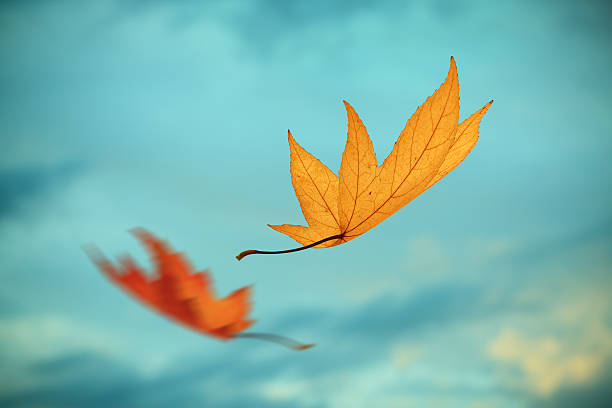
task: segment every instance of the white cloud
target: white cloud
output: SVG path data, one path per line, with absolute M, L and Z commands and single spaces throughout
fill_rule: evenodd
M 84 350 L 93 351 L 107 355 L 112 355 L 117 348 L 113 340 L 100 331 L 59 316 L 51 315 L 43 315 L 26 318 L 0 319 L 0 353 L 3 363 L 0 369 L 0 376 L 6 379 L 3 385 L 5 390 L 21 390 L 36 387 L 37 378 L 27 374 L 30 366 L 35 363 L 66 354 Z
M 259 389 L 260 394 L 266 399 L 277 402 L 284 402 L 293 400 L 303 395 L 306 387 L 303 381 L 295 380 L 274 380 L 276 381 L 267 382 L 262 384 Z
M 422 352 L 420 347 L 414 345 L 406 344 L 400 344 L 393 349 L 391 356 L 391 360 L 393 365 L 397 368 L 402 369 L 406 368 L 410 366 L 420 357 Z
M 478 267 L 494 261 L 498 258 L 507 254 L 518 247 L 517 240 L 509 237 L 475 237 L 468 240 L 465 245 L 466 247 L 465 251 L 471 263 L 474 267 Z
M 513 329 L 505 329 L 490 343 L 487 352 L 491 358 L 502 363 L 503 368 L 517 367 L 521 375 L 517 378 L 512 376 L 510 371 L 504 371 L 504 378 L 506 382 L 525 388 L 539 396 L 547 397 L 553 394 L 562 387 L 570 385 L 580 385 L 589 383 L 596 379 L 612 356 L 612 331 L 602 324 L 590 323 L 584 328 L 574 326 L 576 330 L 570 330 L 564 335 L 555 334 L 539 335 L 533 335 Z
M 12 350 L 18 350 L 21 358 L 27 358 L 32 361 L 44 358 L 49 358 L 62 353 L 82 349 L 86 349 L 109 353 L 116 349 L 113 340 L 100 331 L 60 316 L 50 315 L 44 315 L 28 318 L 17 318 L 0 320 L 0 343 Z

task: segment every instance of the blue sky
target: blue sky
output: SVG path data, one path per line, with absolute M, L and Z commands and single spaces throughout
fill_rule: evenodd
M 364 1 L 98 1 L 42 1 L 0 3 L 0 241 L 0 405 L 10 407 L 373 407 L 543 407 L 608 406 L 612 397 L 612 274 L 612 161 L 612 94 L 611 8 L 606 2 Z M 290 181 L 287 128 L 302 146 L 337 172 L 346 137 L 346 113 L 341 100 L 349 100 L 364 121 L 380 162 L 387 155 L 410 115 L 444 80 L 452 54 L 458 63 L 462 120 L 493 98 L 495 102 L 483 119 L 478 146 L 457 169 L 381 225 L 343 246 L 280 256 L 252 256 L 238 263 L 233 256 L 244 249 L 288 249 L 297 244 L 265 225 L 304 222 Z M 146 310 L 105 281 L 80 248 L 93 241 L 109 256 L 128 253 L 149 267 L 146 253 L 126 231 L 137 225 L 150 230 L 184 253 L 199 270 L 209 267 L 220 295 L 254 283 L 254 330 L 287 335 L 318 346 L 300 353 L 246 339 L 224 343 L 192 333 Z

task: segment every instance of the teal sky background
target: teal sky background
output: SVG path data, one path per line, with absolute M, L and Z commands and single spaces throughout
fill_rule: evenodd
M 611 8 L 608 2 L 364 1 L 52 1 L 0 2 L 0 359 L 0 405 L 4 407 L 378 407 L 608 407 L 612 402 L 612 182 L 612 49 Z M 342 100 L 350 101 L 366 125 L 380 163 L 386 157 L 410 115 L 445 79 L 451 54 L 458 61 L 461 121 L 492 99 L 496 100 L 482 121 L 478 145 L 459 167 L 392 217 L 359 238 L 339 247 L 280 256 L 251 256 L 238 263 L 233 256 L 244 249 L 287 249 L 297 246 L 293 240 L 268 228 L 265 224 L 304 223 L 290 180 L 287 128 L 303 147 L 337 173 L 346 138 L 347 120 Z M 150 312 L 108 283 L 83 253 L 81 245 L 94 242 L 109 258 L 128 253 L 150 269 L 147 254 L 126 230 L 140 225 L 185 254 L 199 271 L 209 267 L 219 295 L 254 283 L 254 331 L 281 334 L 318 345 L 299 354 L 272 344 L 243 339 L 225 343 L 193 333 Z

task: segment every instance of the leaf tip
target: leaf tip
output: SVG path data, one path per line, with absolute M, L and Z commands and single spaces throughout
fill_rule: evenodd
M 147 230 L 141 227 L 134 227 L 127 230 L 133 236 L 137 238 L 142 240 L 152 235 L 147 231 Z
M 82 243 L 81 248 L 84 252 L 90 259 L 94 263 L 98 264 L 104 261 L 105 257 L 104 256 L 98 247 L 93 243 L 89 242 L 90 243 L 83 244 Z
M 483 116 L 485 112 L 486 114 L 486 112 L 490 107 L 493 103 L 494 101 L 492 100 L 490 101 L 481 108 L 480 111 L 483 111 Z
M 449 72 L 456 72 L 457 70 L 456 64 L 455 60 L 453 56 L 451 56 L 450 59 L 450 67 Z
M 343 100 L 343 102 L 347 111 L 347 113 L 349 116 L 350 118 L 351 114 L 355 113 L 354 109 L 350 103 L 345 100 Z

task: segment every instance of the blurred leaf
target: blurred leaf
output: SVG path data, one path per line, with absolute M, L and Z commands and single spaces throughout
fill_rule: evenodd
M 172 252 L 166 244 L 145 230 L 138 228 L 131 231 L 150 252 L 156 267 L 157 277 L 151 281 L 131 257 L 125 256 L 120 261 L 121 267 L 118 269 L 95 248 L 87 251 L 92 260 L 111 281 L 148 307 L 198 332 L 224 340 L 232 339 L 237 337 L 258 338 L 276 342 L 300 351 L 313 345 L 304 345 L 282 336 L 257 333 L 239 333 L 252 325 L 255 322 L 247 317 L 251 309 L 251 287 L 243 287 L 220 299 L 216 296 L 208 271 L 192 273 L 192 268 L 182 254 Z

